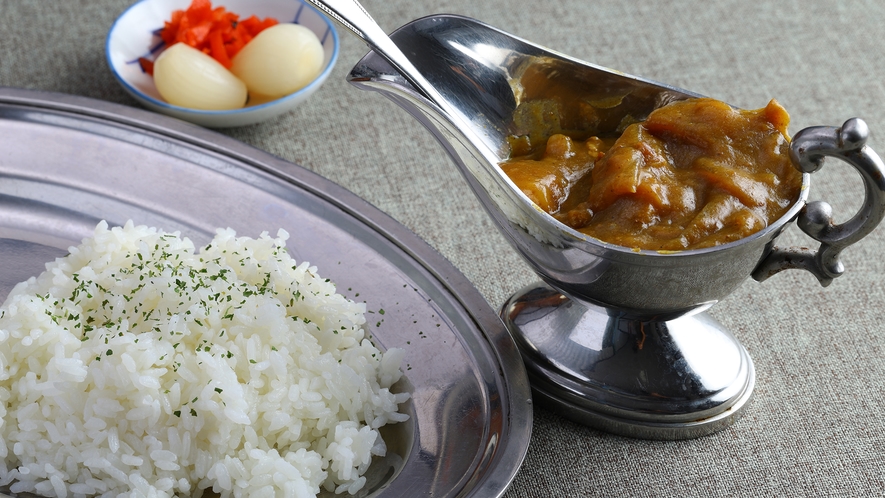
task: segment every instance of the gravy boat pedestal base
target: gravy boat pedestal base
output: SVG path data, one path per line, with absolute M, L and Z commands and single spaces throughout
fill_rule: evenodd
M 704 436 L 725 428 L 738 419 L 751 399 L 755 382 L 754 365 L 745 348 L 718 322 L 705 312 L 666 321 L 643 321 L 615 316 L 603 309 L 576 302 L 543 283 L 517 291 L 502 307 L 501 316 L 521 351 L 529 376 L 535 402 L 571 420 L 608 432 L 637 438 L 674 440 Z

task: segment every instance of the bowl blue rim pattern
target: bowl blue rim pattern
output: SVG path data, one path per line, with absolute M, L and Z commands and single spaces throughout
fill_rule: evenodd
M 339 37 L 332 20 L 315 8 L 303 0 L 298 0 L 301 4 L 292 23 L 297 24 L 305 8 L 309 9 L 318 15 L 326 23 L 326 31 L 319 41 L 324 45 L 329 36 L 333 38 L 332 54 L 323 71 L 308 85 L 293 93 L 277 99 L 254 106 L 245 107 L 240 109 L 215 111 L 195 109 L 173 105 L 146 94 L 128 82 L 117 70 L 111 58 L 110 44 L 112 35 L 115 31 L 119 22 L 127 13 L 141 4 L 151 0 L 140 0 L 128 8 L 115 19 L 105 39 L 105 55 L 106 61 L 113 75 L 124 87 L 128 91 L 159 107 L 177 111 L 209 116 L 230 115 L 235 115 L 253 112 L 276 105 L 288 100 L 295 99 L 321 85 L 335 66 L 339 53 L 340 48 Z M 145 50 L 147 54 L 154 54 L 164 46 L 166 42 L 161 42 Z M 137 63 L 136 59 L 125 63 Z

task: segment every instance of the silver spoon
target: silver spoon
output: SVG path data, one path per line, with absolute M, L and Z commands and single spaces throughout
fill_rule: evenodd
M 312 4 L 334 19 L 364 41 L 376 52 L 382 55 L 404 76 L 431 101 L 439 105 L 444 101 L 439 93 L 414 66 L 400 49 L 388 36 L 357 0 L 307 0 Z
M 421 71 L 417 69 L 411 60 L 377 23 L 357 0 L 309 0 L 307 1 L 335 20 L 369 45 L 375 53 L 380 55 L 424 97 L 438 108 L 442 115 L 458 122 L 457 127 L 461 133 L 469 138 L 469 142 L 476 148 L 474 152 L 497 164 L 503 157 L 488 147 L 488 140 L 475 134 L 475 128 L 468 123 L 469 119 L 464 116 L 462 109 L 440 93 L 436 86 L 429 81 Z

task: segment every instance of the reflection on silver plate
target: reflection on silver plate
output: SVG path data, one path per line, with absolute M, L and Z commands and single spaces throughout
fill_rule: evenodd
M 408 230 L 348 191 L 306 170 L 217 133 L 148 112 L 86 98 L 0 88 L 0 300 L 4 300 L 14 284 L 42 271 L 45 263 L 66 253 L 66 248 L 87 237 L 102 218 L 112 225 L 128 221 L 179 231 L 199 245 L 208 241 L 217 227 L 230 227 L 250 237 L 284 228 L 290 233 L 289 251 L 297 261 L 310 261 L 348 297 L 368 303 L 369 333 L 380 348 L 405 348 L 405 380 L 398 386 L 412 393 L 412 401 L 401 407 L 411 415 L 411 421 L 386 428 L 389 456 L 372 464 L 363 496 L 398 497 L 502 496 L 522 462 L 529 443 L 532 417 L 529 384 L 515 345 L 498 318 L 476 290 L 454 267 Z

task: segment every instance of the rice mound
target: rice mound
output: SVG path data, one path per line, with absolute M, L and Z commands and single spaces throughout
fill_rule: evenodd
M 321 489 L 352 494 L 362 488 L 372 456 L 385 454 L 378 427 L 409 418 L 396 410 L 409 396 L 389 389 L 401 376 L 402 350 L 379 351 L 363 333 L 365 305 L 348 300 L 306 262 L 297 263 L 285 252 L 286 231 L 280 230 L 277 237 L 237 238 L 233 229 L 220 229 L 210 244 L 197 252 L 189 239 L 130 222 L 110 230 L 105 222 L 68 255 L 48 264 L 44 273 L 16 286 L 0 310 L 0 439 L 0 484 L 15 493 L 29 492 L 47 496 L 200 496 L 209 489 L 223 497 L 315 496 Z

